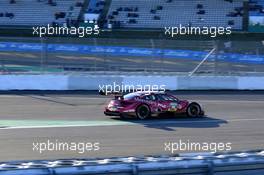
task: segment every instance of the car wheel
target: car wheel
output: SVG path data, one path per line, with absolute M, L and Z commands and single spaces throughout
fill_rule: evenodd
M 189 105 L 187 109 L 187 116 L 192 117 L 200 117 L 201 115 L 201 106 L 197 103 L 193 103 L 189 104 Z
M 143 104 L 143 105 L 138 106 L 136 110 L 136 115 L 138 119 L 143 120 L 149 117 L 151 112 L 149 107 L 147 105 Z

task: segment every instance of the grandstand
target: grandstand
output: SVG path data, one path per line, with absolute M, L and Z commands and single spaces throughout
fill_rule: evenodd
M 264 16 L 264 0 L 260 0 L 254 1 L 256 0 L 251 0 L 249 1 L 249 5 L 250 15 L 253 16 Z
M 90 0 L 86 11 L 88 13 L 92 13 L 99 14 L 103 12 L 103 8 L 105 4 L 105 1 L 103 0 Z
M 101 25 L 105 27 L 122 28 L 133 28 L 154 29 L 163 28 L 169 26 L 177 26 L 181 24 L 185 26 L 192 26 L 199 27 L 203 26 L 224 27 L 230 26 L 235 30 L 246 30 L 248 15 L 259 16 L 264 16 L 264 0 L 251 0 L 247 1 L 239 0 L 157 0 L 73 0 L 2 0 L 0 3 L 1 8 L 0 13 L 0 26 L 11 26 L 15 27 L 20 26 L 35 26 L 51 24 L 67 25 L 70 26 L 77 25 L 84 22 L 84 14 L 96 14 Z M 245 7 L 245 2 L 247 2 L 249 8 Z M 247 13 L 247 8 L 250 12 Z
M 264 0 L 257 0 L 259 1 L 254 0 L 250 0 L 249 3 L 249 31 L 252 32 L 264 32 Z
M 199 26 L 232 26 L 233 29 L 242 30 L 243 8 L 243 1 L 239 0 L 230 1 L 222 0 L 203 0 L 199 1 L 193 0 L 148 0 L 112 0 L 108 15 L 108 22 L 111 23 L 120 25 L 120 27 L 129 28 L 162 28 L 166 26 L 177 26 L 180 24 L 184 25 Z
M 10 3 L 10 1 L 6 0 L 0 0 L 0 25 L 11 26 L 30 26 L 45 25 L 49 24 L 56 23 L 60 24 L 67 23 L 67 20 L 73 21 L 77 20 L 80 13 L 81 7 L 81 3 L 83 3 L 83 0 L 58 0 L 54 1 L 40 0 L 18 0 L 14 3 Z
M 180 24 L 188 26 L 221 26 L 225 27 L 230 26 L 234 29 L 238 30 L 242 30 L 243 28 L 244 9 L 242 0 L 187 0 L 132 0 L 53 0 L 42 0 L 16 0 L 15 3 L 10 3 L 10 0 L 0 1 L 1 10 L 0 11 L 0 26 L 31 26 L 51 24 L 70 24 L 71 25 L 82 22 L 78 19 L 83 19 L 83 13 L 90 14 L 97 14 L 104 25 L 104 27 L 111 25 L 116 28 L 162 28 L 166 26 L 176 26 Z M 262 0 L 258 0 L 260 7 L 264 1 Z M 104 8 L 105 4 L 109 4 L 106 9 Z M 103 13 L 107 13 L 104 15 L 100 15 Z

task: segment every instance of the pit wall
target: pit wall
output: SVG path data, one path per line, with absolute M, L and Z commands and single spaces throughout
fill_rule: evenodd
M 259 77 L 221 76 L 191 76 L 193 77 L 185 76 L 132 76 L 112 75 L 103 75 L 98 76 L 92 75 L 52 75 L 0 75 L 0 90 L 99 90 L 99 86 L 108 85 L 113 85 L 113 82 L 120 85 L 132 85 L 136 86 L 139 85 L 143 86 L 148 85 L 159 85 L 157 86 L 165 85 L 165 88 L 169 90 L 264 90 L 264 77 Z

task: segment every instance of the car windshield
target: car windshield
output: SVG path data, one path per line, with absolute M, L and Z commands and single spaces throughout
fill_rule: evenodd
M 177 98 L 170 95 L 164 94 L 159 94 L 158 96 L 160 100 L 165 101 L 178 101 L 178 99 Z
M 130 100 L 139 95 L 135 94 L 136 93 L 130 93 L 125 95 L 124 96 L 125 101 L 126 100 Z
M 155 101 L 156 100 L 156 96 L 154 95 L 147 95 L 142 98 L 145 100 L 150 100 Z

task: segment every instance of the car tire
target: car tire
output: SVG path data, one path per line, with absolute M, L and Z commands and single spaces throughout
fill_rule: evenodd
M 143 105 L 138 106 L 136 110 L 136 115 L 138 119 L 143 120 L 148 119 L 146 118 L 150 117 L 151 113 L 149 106 L 145 104 L 141 104 Z
M 188 117 L 201 117 L 201 107 L 198 103 L 194 102 L 192 103 L 190 103 L 187 108 L 186 112 Z

